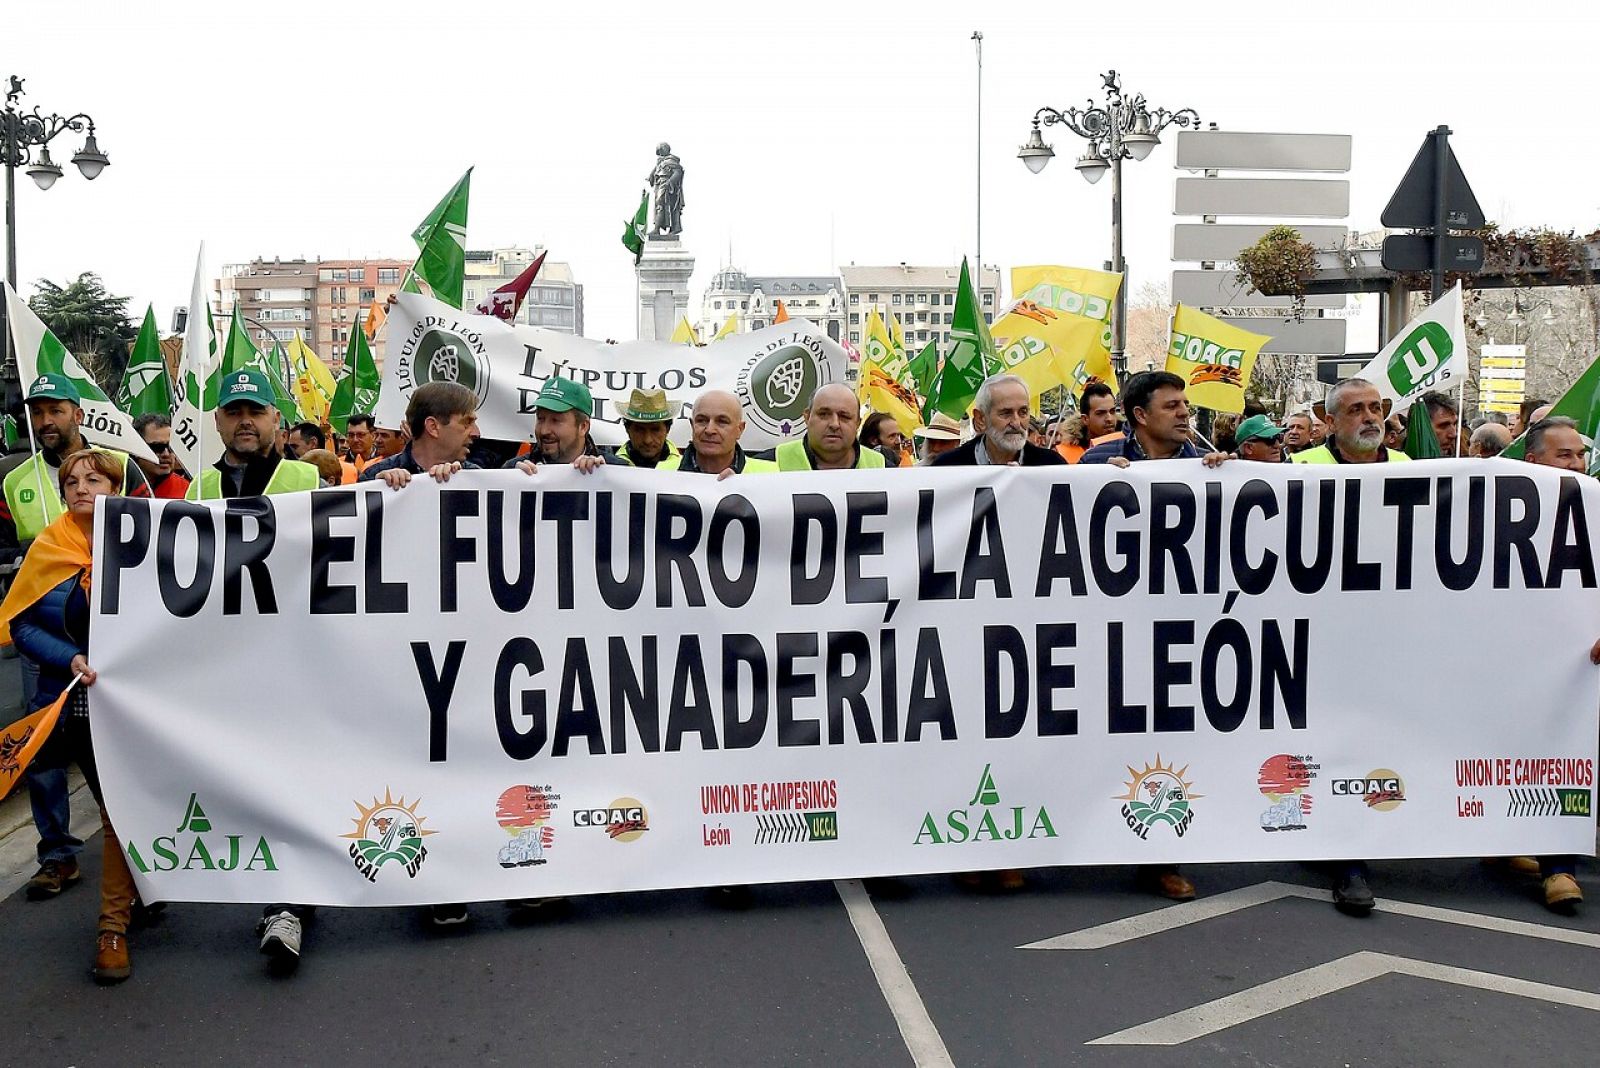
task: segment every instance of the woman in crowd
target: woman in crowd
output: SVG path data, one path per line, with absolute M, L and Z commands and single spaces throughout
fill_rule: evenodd
M 69 693 L 56 726 L 36 757 L 42 767 L 64 767 L 73 761 L 79 765 L 100 808 L 104 834 L 100 913 L 93 973 L 99 983 L 118 983 L 132 974 L 126 937 L 136 897 L 132 875 L 105 808 L 91 740 L 87 692 L 98 676 L 87 660 L 92 532 L 95 506 L 100 497 L 118 494 L 123 483 L 123 460 L 103 450 L 83 449 L 66 456 L 59 470 L 59 485 L 67 510 L 34 541 L 0 609 L 0 641 L 9 640 L 39 665 L 38 687 L 29 712 L 44 708 Z

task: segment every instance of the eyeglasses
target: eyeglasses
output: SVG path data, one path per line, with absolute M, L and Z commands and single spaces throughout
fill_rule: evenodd
M 172 449 L 169 443 L 157 443 L 147 442 L 146 445 L 154 454 L 170 453 Z

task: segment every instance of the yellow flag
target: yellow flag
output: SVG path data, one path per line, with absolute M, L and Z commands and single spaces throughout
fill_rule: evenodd
M 696 333 L 685 316 L 680 316 L 680 319 L 670 339 L 672 344 L 696 345 Z
M 1110 355 L 1110 317 L 1122 276 L 1118 274 L 1077 268 L 1043 265 L 1012 268 L 1012 287 L 1017 302 L 991 326 L 991 333 L 1007 371 L 1023 374 L 1031 383 L 1045 380 L 1049 369 L 1060 376 L 1052 385 L 1065 385 L 1075 397 L 1092 377 L 1118 389 Z M 1021 372 L 1020 366 L 1048 350 L 1054 355 L 1054 361 Z
M 1166 370 L 1184 378 L 1189 403 L 1222 412 L 1243 413 L 1245 395 L 1259 350 L 1272 338 L 1238 328 L 1197 310 L 1179 304 L 1174 311 Z
M 296 403 L 308 420 L 323 425 L 327 423 L 331 401 L 336 385 L 333 374 L 297 333 L 288 345 L 288 354 L 294 371 L 293 384 Z
M 880 367 L 893 381 L 902 382 L 908 376 L 909 366 L 902 348 L 897 351 L 890 328 L 878 314 L 876 307 L 869 310 L 862 349 L 863 373 L 861 396 L 865 398 L 865 368 L 872 366 Z
M 880 365 L 867 363 L 863 365 L 860 392 L 861 399 L 871 411 L 882 412 L 891 416 L 905 433 L 909 435 L 922 424 L 919 399 L 915 393 L 894 379 Z
M 888 315 L 888 324 L 891 349 L 899 361 L 907 361 L 904 332 L 900 320 L 890 311 Z M 904 382 L 904 372 L 896 376 Z
M 729 315 L 722 327 L 717 332 L 713 340 L 719 340 L 732 335 L 737 332 L 737 323 L 735 315 Z

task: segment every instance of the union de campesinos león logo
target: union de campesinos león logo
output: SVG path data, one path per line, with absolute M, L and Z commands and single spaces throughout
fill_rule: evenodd
M 1026 839 L 1058 837 L 1051 816 L 1043 805 L 1002 805 L 1000 793 L 991 770 L 992 766 L 986 763 L 974 794 L 964 807 L 954 808 L 940 815 L 930 812 L 925 813 L 913 845 L 956 844 L 985 841 L 1012 841 Z
M 1115 796 L 1115 800 L 1123 801 L 1121 813 L 1130 831 L 1143 840 L 1147 840 L 1152 827 L 1162 824 L 1168 825 L 1178 837 L 1184 836 L 1191 825 L 1194 815 L 1192 801 L 1203 796 L 1192 792 L 1192 783 L 1187 780 L 1188 766 L 1178 769 L 1174 764 L 1163 764 L 1158 753 L 1154 765 L 1147 764 L 1141 772 L 1128 765 L 1130 777 L 1125 794 Z
M 190 793 L 180 824 L 172 834 L 160 836 L 143 845 L 129 840 L 124 843 L 130 862 L 142 874 L 179 870 L 234 871 L 279 871 L 265 836 L 217 834 L 195 793 Z
M 376 882 L 379 872 L 388 864 L 397 863 L 411 879 L 416 876 L 428 855 L 423 838 L 438 832 L 424 828 L 425 818 L 419 814 L 420 799 L 407 803 L 403 796 L 397 800 L 386 786 L 383 800 L 374 799 L 371 805 L 355 802 L 359 814 L 352 820 L 356 830 L 341 836 L 352 841 L 347 851 L 356 870 L 370 882 Z

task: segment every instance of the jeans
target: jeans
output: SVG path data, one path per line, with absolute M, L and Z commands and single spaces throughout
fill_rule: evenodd
M 36 760 L 24 774 L 28 789 L 33 818 L 39 837 L 37 852 L 39 862 L 74 860 L 84 844 L 70 832 L 70 809 L 67 772 L 65 766 L 45 768 Z M 37 662 L 19 653 L 23 707 L 31 709 L 37 691 L 39 670 Z
M 1541 870 L 1541 877 L 1546 878 L 1558 874 L 1565 874 L 1575 876 L 1577 857 L 1573 855 L 1559 855 L 1557 856 L 1542 856 L 1538 858 Z

